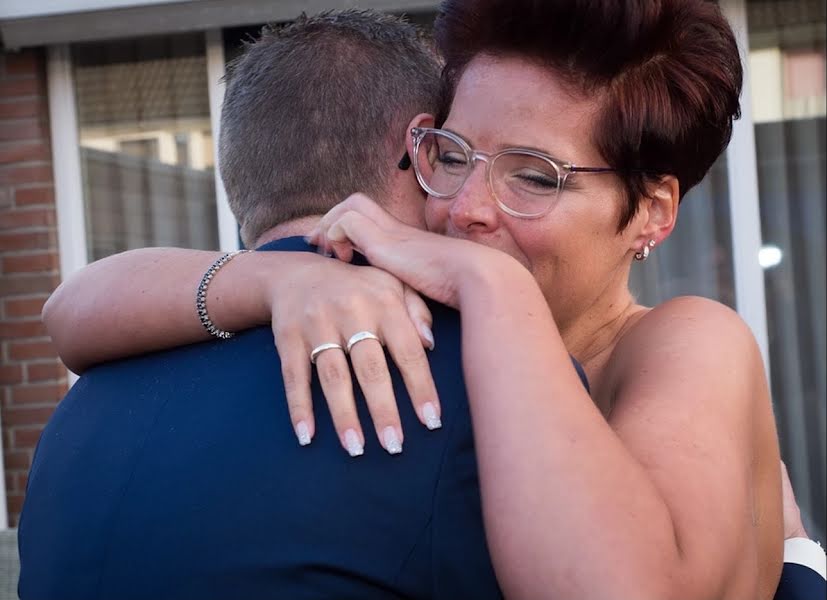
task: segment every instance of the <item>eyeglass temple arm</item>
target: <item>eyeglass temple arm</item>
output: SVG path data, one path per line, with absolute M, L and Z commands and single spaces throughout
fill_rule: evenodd
M 565 165 L 566 169 L 571 172 L 601 173 L 604 172 L 613 172 L 617 170 L 617 169 L 609 167 L 584 167 L 572 165 L 568 164 L 570 165 Z
M 409 153 L 408 154 L 407 150 L 401 159 L 398 164 L 398 169 L 405 171 L 411 167 L 412 163 Z

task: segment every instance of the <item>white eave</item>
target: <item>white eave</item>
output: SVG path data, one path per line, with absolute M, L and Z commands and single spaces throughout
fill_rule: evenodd
M 64 43 L 213 29 L 224 27 L 291 20 L 303 12 L 312 13 L 328 9 L 355 7 L 397 12 L 418 12 L 436 9 L 438 0 L 170 0 L 3 0 L 0 4 L 0 43 L 8 49 Z

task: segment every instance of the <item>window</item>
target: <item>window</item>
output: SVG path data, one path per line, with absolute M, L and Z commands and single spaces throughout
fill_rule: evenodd
M 214 165 L 204 41 L 203 34 L 194 34 L 75 45 L 72 49 L 72 57 L 82 163 L 89 259 L 94 260 L 128 249 L 147 246 L 179 246 L 206 249 L 218 248 L 218 232 L 215 200 Z
M 782 450 L 801 508 L 804 524 L 811 536 L 825 539 L 825 471 L 827 467 L 825 444 L 827 412 L 825 378 L 825 332 L 827 312 L 825 300 L 825 116 L 827 112 L 827 91 L 825 87 L 825 3 L 802 0 L 789 0 L 783 3 L 766 0 L 750 0 L 747 4 L 750 48 L 749 61 L 753 106 L 763 245 L 760 257 L 765 276 L 772 390 Z

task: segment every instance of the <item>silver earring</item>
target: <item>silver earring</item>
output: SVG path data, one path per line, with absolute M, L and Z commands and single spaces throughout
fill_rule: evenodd
M 643 262 L 647 260 L 650 254 L 651 249 L 655 247 L 656 243 L 654 239 L 651 239 L 642 249 L 640 252 L 636 252 L 634 256 L 635 260 Z

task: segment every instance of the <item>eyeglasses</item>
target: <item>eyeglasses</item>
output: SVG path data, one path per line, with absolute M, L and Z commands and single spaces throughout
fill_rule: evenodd
M 458 194 L 473 171 L 478 160 L 486 163 L 489 190 L 500 208 L 510 216 L 528 219 L 543 217 L 554 208 L 570 173 L 600 173 L 615 172 L 611 167 L 584 167 L 560 162 L 548 155 L 533 150 L 520 148 L 509 148 L 493 154 L 473 150 L 467 142 L 457 135 L 447 130 L 417 127 L 411 129 L 413 144 L 413 159 L 404 156 L 398 167 L 406 170 L 412 161 L 417 179 L 422 188 L 431 196 L 444 199 L 453 198 Z

